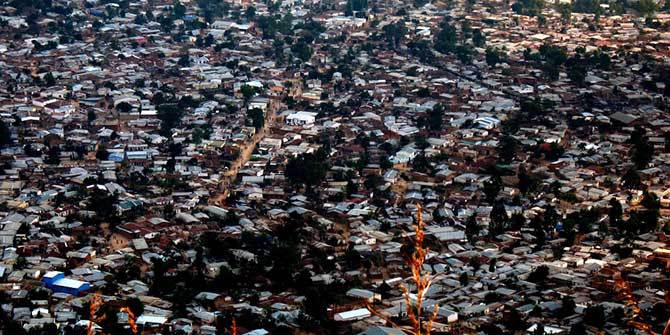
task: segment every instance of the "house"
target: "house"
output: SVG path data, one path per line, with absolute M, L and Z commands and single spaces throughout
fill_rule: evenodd
M 381 295 L 368 290 L 361 289 L 355 288 L 353 288 L 346 292 L 346 295 L 352 298 L 357 299 L 366 300 L 364 301 L 372 302 L 375 300 L 381 300 Z
M 401 330 L 396 328 L 392 328 L 380 326 L 372 326 L 362 332 L 358 333 L 358 335 L 403 335 L 406 333 Z
M 91 288 L 91 285 L 87 282 L 65 278 L 64 273 L 56 271 L 50 271 L 43 276 L 42 281 L 46 287 L 51 289 L 57 292 L 66 293 L 71 295 L 78 296 L 82 294 Z
M 287 116 L 285 120 L 286 124 L 290 125 L 299 126 L 305 126 L 314 125 L 317 113 L 300 111 L 291 113 Z
M 348 311 L 335 314 L 334 319 L 336 321 L 350 321 L 361 320 L 367 318 L 371 316 L 371 312 L 366 308 L 362 308 L 349 311 Z
M 636 121 L 637 117 L 633 115 L 627 113 L 619 112 L 615 112 L 609 116 L 610 119 L 621 123 L 625 125 L 630 125 Z

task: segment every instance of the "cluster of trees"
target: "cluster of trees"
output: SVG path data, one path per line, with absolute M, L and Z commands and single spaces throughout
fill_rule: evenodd
M 502 233 L 508 229 L 510 221 L 510 218 L 507 213 L 503 199 L 498 199 L 493 202 L 493 206 L 490 215 L 489 235 L 492 237 L 496 236 Z
M 614 324 L 621 325 L 626 321 L 626 317 L 624 309 L 620 307 L 612 309 L 608 316 L 608 314 L 602 305 L 592 305 L 585 309 L 583 315 L 583 320 L 572 325 L 572 326 L 567 334 L 574 335 L 584 335 L 588 334 L 586 326 L 589 326 L 599 330 L 603 329 L 608 321 Z M 497 324 L 485 324 L 480 326 L 479 330 L 486 334 L 502 334 L 503 330 L 499 328 L 498 324 L 504 325 L 505 329 L 514 332 L 524 332 L 532 325 L 520 312 L 513 308 L 506 308 L 502 314 L 502 319 Z M 573 298 L 569 296 L 564 296 L 561 301 L 561 307 L 552 313 L 553 317 L 561 318 L 573 316 L 575 314 L 576 304 Z M 536 329 L 530 334 L 537 335 L 542 335 L 547 334 L 543 325 L 535 322 Z M 541 307 L 537 306 L 528 315 L 533 318 L 541 317 L 544 312 Z M 548 273 L 548 268 L 541 266 L 534 271 L 531 276 L 537 273 L 541 275 Z M 657 309 L 661 312 L 661 308 L 665 306 L 661 306 Z M 532 282 L 534 278 L 529 278 Z
M 653 193 L 645 191 L 640 204 L 642 207 L 630 212 L 629 214 L 629 218 L 624 224 L 622 220 L 618 220 L 621 224 L 620 228 L 629 236 L 636 236 L 636 234 L 648 232 L 657 230 L 658 226 L 658 220 L 660 216 L 660 202 L 657 196 Z
M 284 35 L 291 35 L 293 26 L 292 25 L 293 18 L 291 14 L 288 13 L 282 17 L 282 16 L 277 14 L 270 16 L 259 16 L 256 20 L 257 26 L 262 32 L 264 38 L 269 39 L 274 38 L 278 32 Z
M 325 273 L 333 271 L 336 267 L 336 260 L 320 249 L 309 246 L 306 242 L 315 239 L 314 232 L 328 244 L 335 245 L 338 241 L 325 239 L 325 230 L 314 220 L 307 216 L 292 214 L 283 223 L 277 227 L 272 235 L 263 234 L 243 233 L 240 239 L 223 238 L 214 232 L 201 235 L 201 242 L 209 259 L 225 259 L 230 266 L 222 266 L 217 277 L 213 281 L 205 280 L 199 290 L 206 288 L 214 292 L 225 292 L 237 298 L 245 294 L 252 304 L 257 305 L 258 301 L 253 284 L 255 280 L 270 281 L 275 289 L 295 288 L 298 294 L 305 296 L 302 308 L 306 314 L 300 316 L 299 324 L 303 329 L 320 324 L 328 323 L 327 316 L 328 305 L 334 301 L 351 287 L 351 283 L 336 283 L 328 285 L 314 284 L 310 279 L 313 273 Z M 349 269 L 370 268 L 377 258 L 373 256 L 370 261 L 364 259 L 353 248 L 349 248 L 341 260 Z M 230 249 L 242 248 L 256 255 L 256 259 L 252 261 L 241 260 L 231 255 Z M 238 318 L 238 324 L 247 325 L 251 328 L 257 328 L 260 322 L 257 318 L 248 320 Z M 315 268 L 309 270 L 301 267 L 303 257 L 314 259 Z M 262 325 L 268 329 L 273 325 Z M 255 296 L 248 297 L 249 293 Z
M 629 141 L 631 145 L 631 149 L 629 155 L 631 160 L 635 165 L 638 169 L 642 169 L 646 167 L 652 159 L 654 154 L 654 150 L 652 145 L 650 144 L 643 128 L 637 127 L 631 134 Z
M 665 87 L 663 93 L 665 97 L 670 97 L 670 66 L 663 64 L 655 64 L 654 68 L 653 81 L 649 81 L 647 86 L 652 89 L 656 89 L 655 82 L 661 82 L 665 84 Z
M 524 51 L 524 56 L 525 60 L 533 63 L 542 70 L 547 79 L 551 80 L 555 80 L 559 79 L 560 67 L 567 61 L 568 57 L 564 48 L 559 47 L 549 44 L 544 44 L 539 48 L 539 52 L 533 53 L 528 49 Z
M 37 41 L 33 40 L 32 42 L 34 47 L 32 52 L 40 52 L 50 50 L 57 48 L 59 43 L 53 40 L 48 41 L 44 44 L 42 44 Z
M 416 41 L 411 41 L 407 44 L 410 54 L 418 58 L 423 62 L 431 65 L 434 61 L 434 55 L 433 51 L 429 42 L 425 40 L 414 40 Z
M 432 109 L 428 111 L 424 117 L 418 120 L 417 125 L 422 128 L 425 128 L 431 131 L 438 131 L 442 130 L 443 126 L 443 115 L 446 109 L 443 104 L 436 104 Z
M 306 62 L 310 59 L 313 53 L 313 50 L 311 46 L 309 41 L 303 38 L 299 38 L 297 43 L 292 44 L 290 49 L 294 56 L 301 60 L 301 61 Z
M 157 115 L 161 122 L 160 134 L 165 137 L 171 138 L 172 133 L 173 129 L 181 124 L 181 119 L 183 115 L 183 110 L 176 105 L 177 104 L 164 104 L 157 106 Z
M 435 50 L 442 53 L 447 54 L 453 53 L 463 63 L 468 64 L 472 62 L 473 52 L 473 47 L 481 47 L 485 46 L 486 38 L 480 29 L 472 29 L 470 26 L 469 21 L 463 21 L 461 24 L 461 30 L 460 39 L 455 27 L 451 25 L 448 17 L 445 17 L 443 21 L 440 24 L 440 30 L 436 37 L 434 45 Z M 471 38 L 472 44 L 468 42 Z
M 263 127 L 265 121 L 264 117 L 264 113 L 261 109 L 256 108 L 247 110 L 247 118 L 251 120 L 251 123 L 254 128 L 259 129 Z
M 182 53 L 178 59 L 177 64 L 181 67 L 187 67 L 191 65 L 191 62 L 190 57 L 188 53 Z
M 556 10 L 559 12 L 564 23 L 569 23 L 571 19 L 572 9 L 572 5 L 569 3 L 561 3 L 556 5 Z
M 660 201 L 654 193 L 644 191 L 639 207 L 629 213 L 629 217 L 626 221 L 622 218 L 623 210 L 621 203 L 614 198 L 610 200 L 607 215 L 610 226 L 618 229 L 618 232 L 627 236 L 634 236 L 637 234 L 654 231 L 658 228 L 658 220 L 660 216 Z
M 498 49 L 488 48 L 486 50 L 485 56 L 486 64 L 492 67 L 496 66 L 498 64 L 505 63 L 508 61 L 507 56 L 507 54 Z
M 533 16 L 540 16 L 545 4 L 543 0 L 520 0 L 515 2 L 511 7 L 514 12 L 520 15 Z
M 385 37 L 389 46 L 393 49 L 399 47 L 403 37 L 408 32 L 405 26 L 405 22 L 403 20 L 385 25 L 382 29 Z
M 588 70 L 595 68 L 605 70 L 609 69 L 611 63 L 611 59 L 609 55 L 601 50 L 589 53 L 585 53 L 585 48 L 578 48 L 574 56 L 570 57 L 566 62 L 567 73 L 569 78 L 576 84 L 583 87 Z
M 573 0 L 572 3 L 572 11 L 580 13 L 591 13 L 593 14 L 600 13 L 602 9 L 601 10 L 600 4 L 602 3 L 598 0 Z
M 345 15 L 348 16 L 353 16 L 355 11 L 356 12 L 360 12 L 366 10 L 368 6 L 368 1 L 366 0 L 347 0 L 347 2 L 345 8 Z
M 560 236 L 566 239 L 566 244 L 570 246 L 574 243 L 577 234 L 586 234 L 595 231 L 596 229 L 603 234 L 607 233 L 607 227 L 604 223 L 600 221 L 601 217 L 600 213 L 596 209 L 588 210 L 582 210 L 569 213 L 566 216 L 562 221 L 561 229 L 559 230 Z
M 205 47 L 209 47 L 215 44 L 215 40 L 213 35 L 209 34 L 208 34 L 203 38 L 202 36 L 198 35 L 196 38 L 195 45 L 200 48 Z
M 209 139 L 213 131 L 212 125 L 208 123 L 200 127 L 196 127 L 193 131 L 191 136 L 192 138 L 193 143 L 199 144 L 203 141 L 201 140 Z
M 4 146 L 8 145 L 12 143 L 11 135 L 11 131 L 7 124 L 3 121 L 5 120 L 0 120 L 0 146 Z
M 639 0 L 632 3 L 632 8 L 636 11 L 642 16 L 647 17 L 651 17 L 659 10 L 658 3 L 653 0 Z
M 242 95 L 245 101 L 248 101 L 253 97 L 261 91 L 258 87 L 247 85 L 245 84 L 240 87 L 240 92 Z
M 207 22 L 212 23 L 215 18 L 220 17 L 226 14 L 230 11 L 230 3 L 224 1 L 208 0 L 198 0 L 197 4 Z
M 325 177 L 328 169 L 327 159 L 327 154 L 324 149 L 320 149 L 315 153 L 306 153 L 290 159 L 286 165 L 285 176 L 292 184 L 304 184 L 308 190 L 313 186 L 317 186 Z
M 284 16 L 279 15 L 265 16 L 261 16 L 257 18 L 257 25 L 262 32 L 265 39 L 274 39 L 273 46 L 274 51 L 273 53 L 277 61 L 283 61 L 285 44 L 287 44 L 291 52 L 295 57 L 303 62 L 307 62 L 311 57 L 313 53 L 313 49 L 311 46 L 317 36 L 326 29 L 316 21 L 309 20 L 294 27 L 292 23 L 293 18 L 289 12 Z M 281 39 L 276 38 L 277 34 L 288 36 L 292 36 L 295 30 L 301 30 L 301 35 L 294 39 L 289 38 Z
M 506 121 L 502 125 L 503 133 L 508 134 L 513 134 L 518 130 L 521 125 L 527 125 L 535 121 L 547 127 L 553 128 L 555 125 L 550 117 L 547 117 L 548 113 L 552 111 L 555 106 L 555 103 L 549 100 L 537 97 L 532 100 L 521 100 L 519 112 L 515 113 Z
M 450 24 L 449 20 L 446 17 L 440 24 L 440 30 L 436 37 L 434 46 L 436 50 L 442 53 L 446 54 L 454 51 L 456 46 L 457 40 L 457 32 L 455 27 Z
M 19 13 L 40 11 L 45 12 L 51 11 L 53 7 L 53 0 L 13 0 L 8 2 L 9 6 L 16 8 Z

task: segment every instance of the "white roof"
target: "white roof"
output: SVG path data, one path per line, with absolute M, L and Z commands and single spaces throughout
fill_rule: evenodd
M 137 318 L 136 323 L 142 325 L 149 323 L 150 324 L 163 324 L 168 321 L 166 317 L 158 316 L 152 316 L 142 315 Z
M 52 278 L 58 275 L 62 274 L 62 272 L 56 271 L 49 271 L 42 277 L 47 278 Z
M 301 111 L 290 114 L 287 118 L 290 119 L 296 119 L 310 121 L 310 120 L 314 120 L 317 114 L 318 113 L 310 112 Z
M 263 329 L 255 329 L 255 330 L 248 332 L 242 335 L 265 335 L 270 333 L 267 330 Z
M 338 313 L 334 316 L 335 321 L 340 321 L 353 320 L 366 318 L 370 316 L 371 316 L 371 314 L 369 310 L 365 308 L 360 308 L 362 309 L 357 309 L 349 311 Z

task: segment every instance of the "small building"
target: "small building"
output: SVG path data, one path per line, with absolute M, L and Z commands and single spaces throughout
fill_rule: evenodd
M 290 114 L 286 117 L 285 122 L 290 125 L 298 125 L 300 126 L 311 125 L 315 123 L 317 113 L 300 111 L 296 112 Z
M 367 318 L 371 316 L 371 312 L 368 309 L 364 308 L 360 308 L 362 309 L 357 309 L 349 311 L 339 313 L 335 314 L 334 319 L 336 321 L 350 321 L 361 320 Z
M 87 282 L 65 278 L 64 273 L 56 271 L 50 271 L 43 276 L 42 281 L 46 287 L 51 289 L 55 292 L 66 293 L 71 295 L 78 296 L 82 294 L 91 288 L 90 284 Z

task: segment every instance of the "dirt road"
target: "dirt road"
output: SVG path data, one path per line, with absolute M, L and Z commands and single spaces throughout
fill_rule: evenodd
M 266 135 L 270 131 L 276 120 L 276 108 L 268 108 L 268 110 L 263 127 L 257 130 L 253 137 L 243 144 L 240 149 L 240 153 L 237 159 L 233 161 L 230 168 L 222 174 L 218 185 L 219 193 L 210 198 L 210 203 L 219 205 L 223 204 L 229 193 L 230 186 L 235 182 L 240 169 L 250 160 L 255 148 L 258 144 Z

